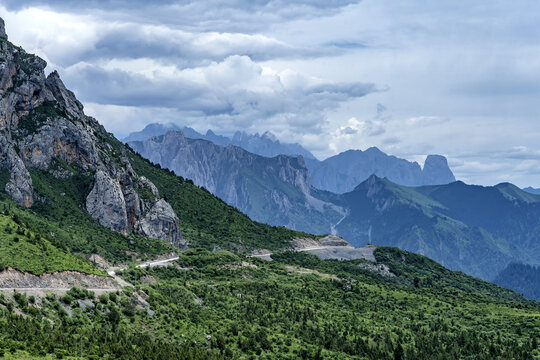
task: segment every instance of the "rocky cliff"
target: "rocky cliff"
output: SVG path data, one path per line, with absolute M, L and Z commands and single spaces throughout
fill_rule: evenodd
M 128 142 L 131 147 L 149 160 L 172 170 L 179 175 L 193 180 L 196 185 L 204 187 L 224 201 L 246 213 L 253 219 L 275 225 L 281 225 L 301 230 L 323 233 L 329 233 L 332 223 L 337 222 L 344 210 L 338 206 L 320 199 L 311 185 L 311 179 L 302 157 L 291 157 L 282 155 L 271 158 L 256 155 L 236 146 L 230 145 L 223 147 L 208 141 L 186 138 L 182 132 L 171 131 L 164 135 L 143 141 Z
M 312 175 L 314 187 L 336 193 L 344 193 L 352 190 L 371 175 L 375 174 L 380 177 L 385 177 L 394 182 L 401 185 L 411 186 L 434 185 L 445 184 L 455 181 L 455 177 L 449 168 L 445 157 L 437 155 L 428 156 L 422 169 L 418 163 L 388 155 L 374 147 L 364 151 L 358 150 L 349 150 L 327 159 L 321 162 L 316 160 L 305 160 Z
M 83 106 L 64 85 L 56 71 L 45 77 L 46 62 L 9 42 L 2 20 L 0 26 L 0 168 L 9 170 L 11 176 L 4 190 L 20 205 L 30 208 L 36 201 L 45 202 L 49 201 L 34 192 L 31 173 L 35 169 L 48 171 L 55 177 L 64 179 L 79 174 L 93 178 L 93 185 L 86 199 L 86 208 L 89 214 L 104 226 L 123 234 L 136 233 L 169 241 L 178 245 L 183 244 L 177 218 L 172 209 L 159 195 L 152 183 L 134 172 L 123 147 L 116 146 L 112 136 L 94 119 L 84 114 Z M 140 194 L 150 188 L 152 196 L 143 198 Z

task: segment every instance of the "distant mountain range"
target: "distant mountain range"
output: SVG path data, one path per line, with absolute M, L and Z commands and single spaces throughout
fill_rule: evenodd
M 374 175 L 363 181 L 351 191 L 341 194 L 320 190 L 313 186 L 303 158 L 282 155 L 272 158 L 260 156 L 233 145 L 222 146 L 200 139 L 189 139 L 181 131 L 169 133 L 142 141 L 133 141 L 128 144 L 137 152 L 206 188 L 230 204 L 245 212 L 253 219 L 275 225 L 286 225 L 295 229 L 320 233 L 331 232 L 343 237 L 356 247 L 369 243 L 394 246 L 428 256 L 452 269 L 462 271 L 491 281 L 510 263 L 519 260 L 531 264 L 540 264 L 540 246 L 536 239 L 540 229 L 540 197 L 526 192 L 510 184 L 501 184 L 494 187 L 471 186 L 460 182 L 438 185 L 426 185 L 419 187 L 408 187 Z M 384 169 L 384 162 L 399 164 L 406 170 L 418 169 L 400 173 L 391 164 L 386 172 L 393 171 L 405 181 L 416 179 L 422 181 L 454 178 L 450 171 L 439 171 L 448 165 L 443 157 L 429 156 L 423 169 L 417 164 L 389 156 L 374 148 L 361 152 L 346 152 L 344 156 L 360 158 L 376 157 L 382 159 L 379 167 Z
M 533 194 L 540 195 L 540 189 L 531 187 L 530 186 L 523 189 L 526 192 Z
M 252 153 L 268 157 L 273 157 L 279 155 L 302 156 L 306 159 L 315 159 L 315 157 L 307 150 L 297 143 L 281 143 L 271 132 L 266 132 L 261 135 L 257 133 L 253 134 L 237 131 L 232 138 L 215 134 L 212 130 L 208 130 L 204 135 L 189 127 L 180 127 L 174 124 L 163 124 L 156 123 L 147 125 L 142 131 L 132 133 L 121 141 L 128 143 L 134 141 L 143 141 L 152 137 L 162 135 L 169 131 L 182 131 L 186 138 L 207 140 L 217 145 L 226 146 L 231 144 L 242 148 Z
M 233 145 L 221 146 L 207 140 L 187 138 L 182 131 L 169 131 L 165 135 L 155 136 L 145 141 L 132 141 L 128 143 L 133 149 L 153 162 L 173 170 L 176 174 L 193 180 L 196 185 L 202 186 L 228 203 L 249 215 L 253 219 L 274 225 L 281 225 L 296 229 L 301 229 L 319 233 L 330 233 L 332 224 L 337 223 L 344 214 L 344 210 L 330 202 L 324 200 L 324 192 L 312 189 L 310 176 L 302 157 L 293 157 L 281 155 L 272 158 L 258 155 Z
M 519 260 L 526 263 L 540 264 L 540 244 L 537 237 L 540 232 L 540 197 L 523 191 L 513 185 L 505 183 L 492 187 L 487 187 L 468 185 L 458 181 L 447 185 L 416 187 L 407 187 L 398 185 L 388 180 L 373 176 L 349 193 L 341 195 L 337 204 L 347 209 L 349 213 L 336 227 L 337 233 L 356 246 L 370 243 L 394 246 L 431 257 L 450 268 L 459 270 L 492 281 L 510 262 Z
M 446 158 L 439 155 L 429 155 L 426 159 L 423 170 L 417 162 L 412 162 L 386 154 L 373 146 L 365 151 L 357 150 L 349 150 L 321 161 L 311 159 L 307 159 L 306 163 L 311 173 L 314 187 L 336 193 L 344 193 L 352 190 L 359 184 L 367 179 L 370 175 L 374 174 L 380 177 L 385 177 L 394 182 L 403 185 L 414 186 L 448 184 L 456 180 L 448 165 Z
M 390 180 L 401 185 L 414 186 L 447 184 L 456 180 L 448 165 L 446 158 L 439 155 L 428 155 L 423 168 L 416 162 L 412 162 L 386 154 L 375 147 L 370 148 L 364 151 L 358 150 L 349 150 L 321 161 L 317 160 L 310 152 L 297 143 L 282 143 L 269 132 L 262 134 L 248 134 L 244 132 L 236 132 L 232 138 L 219 135 L 210 130 L 204 135 L 188 127 L 181 128 L 174 124 L 156 124 L 148 124 L 143 130 L 131 134 L 122 140 L 127 143 L 134 141 L 143 141 L 155 136 L 162 135 L 169 131 L 182 131 L 186 138 L 206 140 L 220 146 L 235 145 L 255 154 L 267 157 L 273 157 L 279 155 L 302 156 L 310 173 L 312 183 L 315 188 L 336 193 L 344 193 L 350 191 L 373 174 Z

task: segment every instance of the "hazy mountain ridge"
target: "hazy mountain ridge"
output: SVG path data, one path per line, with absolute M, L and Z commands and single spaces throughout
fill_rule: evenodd
M 349 150 L 321 161 L 305 160 L 308 168 L 312 174 L 313 183 L 314 187 L 336 193 L 343 193 L 351 191 L 370 176 L 374 174 L 380 177 L 385 177 L 398 184 L 408 186 L 414 186 L 447 184 L 456 180 L 449 167 L 445 157 L 438 155 L 430 155 L 425 159 L 424 169 L 417 163 L 386 154 L 374 146 L 364 151 L 358 150 Z
M 152 161 L 170 169 L 182 176 L 193 180 L 196 185 L 202 186 L 231 205 L 241 210 L 256 220 L 275 225 L 281 225 L 310 232 L 329 233 L 332 224 L 337 222 L 345 211 L 332 203 L 318 198 L 319 192 L 312 188 L 310 175 L 302 157 L 293 157 L 282 155 L 271 158 L 253 154 L 240 147 L 229 145 L 224 147 L 205 140 L 187 138 L 181 131 L 169 131 L 164 135 L 151 138 L 145 141 L 134 141 L 128 143 L 133 149 Z
M 539 188 L 535 188 L 528 186 L 530 187 L 523 188 L 522 190 L 529 193 L 537 195 L 540 195 L 540 190 Z
M 372 243 L 394 246 L 425 255 L 454 270 L 460 270 L 485 279 L 492 280 L 509 263 L 518 259 L 533 264 L 538 264 L 540 257 L 540 246 L 536 240 L 540 230 L 540 197 L 529 194 L 510 184 L 503 184 L 493 187 L 486 187 L 467 185 L 461 182 L 456 182 L 446 185 L 418 187 L 414 188 L 397 185 L 388 180 L 372 176 L 353 191 L 342 195 L 342 206 L 348 208 L 350 213 L 337 227 L 338 234 L 356 246 Z
M 133 141 L 143 141 L 155 136 L 163 135 L 169 131 L 182 131 L 187 138 L 208 140 L 219 146 L 235 145 L 255 154 L 267 157 L 274 157 L 278 155 L 301 156 L 307 159 L 316 159 L 313 155 L 299 144 L 295 143 L 282 143 L 270 132 L 251 134 L 244 132 L 237 131 L 232 138 L 215 134 L 212 130 L 208 130 L 204 135 L 189 127 L 180 127 L 171 123 L 166 124 L 154 123 L 148 125 L 140 131 L 131 133 L 121 141 L 127 143 Z
M 209 140 L 219 146 L 235 145 L 255 154 L 268 157 L 274 157 L 278 155 L 303 156 L 307 167 L 310 172 L 314 188 L 335 193 L 344 193 L 350 191 L 373 174 L 381 177 L 385 177 L 398 184 L 409 186 L 416 186 L 445 184 L 455 181 L 455 177 L 449 167 L 445 157 L 438 155 L 429 155 L 426 159 L 423 168 L 417 163 L 386 154 L 375 147 L 370 148 L 364 151 L 358 150 L 349 150 L 321 161 L 317 160 L 312 154 L 297 143 L 280 143 L 271 132 L 253 135 L 238 131 L 230 138 L 216 134 L 209 129 L 205 136 L 188 127 L 181 128 L 174 124 L 161 124 L 156 123 L 147 125 L 142 131 L 132 133 L 127 137 L 123 139 L 124 142 L 143 141 L 154 136 L 162 135 L 171 130 L 181 130 L 186 138 Z

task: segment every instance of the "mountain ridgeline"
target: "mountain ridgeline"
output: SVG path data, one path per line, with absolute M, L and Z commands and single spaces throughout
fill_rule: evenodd
M 166 124 L 153 123 L 148 125 L 140 131 L 132 133 L 123 139 L 123 142 L 127 143 L 135 141 L 144 141 L 154 136 L 158 136 L 163 135 L 169 131 L 182 131 L 185 137 L 192 139 L 201 139 L 209 141 L 217 145 L 224 146 L 232 145 L 240 147 L 252 153 L 267 157 L 272 157 L 280 155 L 302 156 L 306 159 L 315 159 L 315 157 L 307 150 L 297 143 L 283 143 L 276 139 L 272 133 L 268 132 L 262 134 L 250 134 L 238 131 L 231 138 L 224 136 L 215 134 L 212 130 L 208 130 L 204 135 L 189 127 L 180 127 L 172 123 Z
M 205 140 L 187 138 L 181 131 L 169 131 L 165 135 L 153 137 L 145 141 L 134 141 L 128 143 L 134 150 L 150 160 L 172 170 L 183 177 L 192 179 L 195 184 L 203 187 L 256 220 L 275 225 L 280 225 L 311 232 L 322 233 L 330 232 L 332 224 L 337 223 L 345 213 L 344 209 L 324 199 L 323 193 L 312 188 L 310 176 L 302 157 L 293 157 L 281 155 L 271 158 L 253 154 L 239 147 L 230 144 L 224 147 Z
M 373 146 L 365 151 L 357 150 L 349 150 L 321 161 L 307 159 L 306 163 L 312 175 L 313 186 L 319 189 L 341 194 L 352 190 L 371 175 L 375 174 L 380 177 L 386 177 L 391 181 L 401 185 L 410 186 L 437 185 L 450 183 L 456 180 L 448 165 L 446 158 L 439 155 L 429 155 L 426 159 L 423 169 L 417 162 L 412 162 L 388 155 Z
M 337 227 L 337 232 L 354 245 L 361 245 L 367 243 L 395 246 L 430 257 L 447 267 L 465 272 L 492 281 L 510 262 L 518 260 L 531 264 L 538 264 L 540 260 L 540 244 L 537 240 L 540 233 L 540 197 L 523 191 L 513 185 L 505 183 L 492 187 L 468 185 L 458 181 L 447 185 L 416 187 L 416 188 L 397 185 L 388 180 L 372 176 L 353 191 L 343 195 L 339 204 L 348 209 L 349 213 Z
M 181 131 L 186 138 L 207 140 L 217 145 L 223 146 L 234 145 L 254 154 L 267 157 L 274 157 L 280 155 L 286 155 L 294 157 L 302 156 L 309 171 L 314 188 L 339 194 L 351 191 L 359 184 L 367 179 L 370 175 L 374 174 L 380 177 L 385 177 L 398 184 L 409 186 L 414 186 L 448 184 L 456 180 L 448 165 L 446 158 L 439 155 L 430 155 L 426 158 L 423 169 L 417 162 L 412 162 L 389 155 L 374 147 L 364 150 L 349 150 L 321 161 L 317 160 L 310 152 L 297 143 L 282 143 L 269 132 L 251 135 L 244 132 L 237 131 L 232 138 L 219 135 L 208 129 L 205 136 L 188 127 L 181 128 L 174 124 L 164 124 L 154 123 L 148 125 L 141 131 L 132 133 L 122 140 L 127 143 L 138 141 L 144 142 L 155 136 L 163 135 L 169 131 Z

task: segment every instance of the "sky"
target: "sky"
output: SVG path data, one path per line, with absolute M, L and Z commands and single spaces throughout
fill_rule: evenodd
M 0 0 L 0 16 L 4 19 L 10 40 L 48 61 L 47 71 L 57 70 L 65 83 L 84 104 L 86 113 L 97 118 L 106 128 L 120 138 L 153 122 L 170 123 L 230 135 L 239 129 L 250 133 L 272 131 L 283 142 L 298 142 L 320 159 L 351 149 L 366 149 L 374 145 L 387 153 L 422 163 L 428 154 L 446 155 L 457 178 L 468 183 L 491 185 L 508 181 L 520 186 L 540 186 L 540 1 L 371 0 L 205 0 L 158 0 L 154 1 L 130 0 L 101 1 L 57 0 Z

